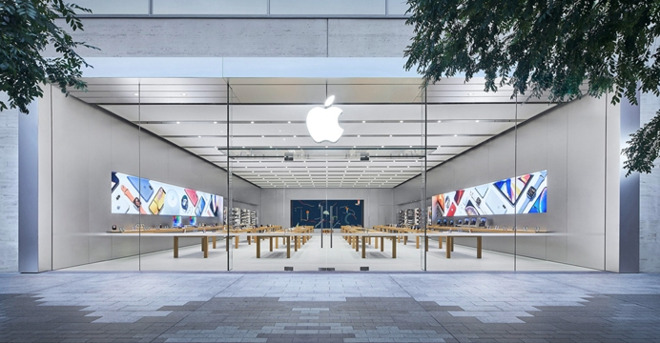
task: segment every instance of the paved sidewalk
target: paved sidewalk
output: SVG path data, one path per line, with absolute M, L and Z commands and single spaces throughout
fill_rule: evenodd
M 660 342 L 660 274 L 564 273 L 259 273 L 80 273 L 51 272 L 40 274 L 0 274 L 0 342 L 527 342 Z

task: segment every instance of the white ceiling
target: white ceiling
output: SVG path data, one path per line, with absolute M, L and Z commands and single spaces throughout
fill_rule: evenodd
M 419 79 L 291 79 L 287 78 L 265 79 L 246 78 L 240 79 L 197 78 L 191 79 L 163 79 L 87 78 L 88 90 L 71 94 L 88 103 L 97 105 L 225 169 L 229 160 L 229 168 L 235 174 L 263 188 L 392 188 L 419 174 L 423 170 L 425 156 L 427 168 L 431 168 L 555 106 L 532 98 L 517 106 L 510 89 L 502 89 L 496 93 L 483 93 L 483 80 L 476 79 L 469 83 L 456 79 L 447 79 L 428 87 L 426 107 Z M 335 105 L 344 110 L 339 121 L 345 133 L 337 143 L 316 144 L 308 135 L 305 121 L 307 112 L 324 101 L 328 94 L 336 95 Z M 227 150 L 227 123 L 229 119 L 230 138 Z M 284 156 L 292 156 L 294 161 L 284 161 Z M 369 156 L 369 161 L 360 161 L 362 156 Z M 428 125 L 424 127 L 425 114 Z

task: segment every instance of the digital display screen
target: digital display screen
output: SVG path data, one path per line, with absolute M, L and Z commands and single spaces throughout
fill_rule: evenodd
M 157 181 L 116 172 L 111 172 L 111 213 L 126 214 L 161 215 L 211 217 L 217 217 L 221 223 L 223 213 L 219 209 L 223 208 L 223 197 L 218 195 L 164 183 Z
M 535 172 L 476 186 L 441 194 L 433 195 L 432 200 L 432 217 L 434 222 L 443 217 L 464 216 L 497 215 L 535 213 L 547 213 L 547 170 Z

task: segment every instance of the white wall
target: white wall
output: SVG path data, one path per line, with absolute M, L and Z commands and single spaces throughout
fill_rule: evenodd
M 88 42 L 102 50 L 81 49 L 80 54 L 86 57 L 297 57 L 401 57 L 412 36 L 412 26 L 406 25 L 404 18 L 380 19 L 348 18 L 342 19 L 320 19 L 279 18 L 275 19 L 223 18 L 160 18 L 83 18 L 84 30 L 72 33 L 75 40 Z M 45 55 L 52 55 L 52 51 L 46 51 Z
M 144 131 L 139 132 L 135 126 L 97 108 L 70 97 L 64 97 L 58 90 L 47 94 L 41 104 L 52 104 L 53 121 L 52 130 L 52 144 L 40 149 L 45 152 L 52 152 L 52 176 L 45 168 L 40 178 L 52 180 L 52 203 L 50 197 L 38 197 L 45 205 L 40 207 L 40 213 L 46 213 L 44 223 L 40 223 L 40 238 L 49 238 L 48 223 L 52 217 L 52 269 L 58 269 L 163 249 L 171 249 L 171 239 L 141 239 L 102 235 L 113 226 L 130 227 L 139 223 L 146 226 L 171 225 L 171 216 L 150 216 L 111 213 L 109 183 L 110 171 L 116 171 L 225 196 L 227 184 L 224 171 L 207 162 Z M 260 198 L 260 189 L 238 178 L 233 179 L 234 194 L 239 200 L 258 205 Z M 215 223 L 217 219 L 200 217 L 200 222 Z M 42 106 L 39 113 L 45 115 L 50 111 Z M 40 258 L 50 258 L 50 254 L 41 254 Z M 50 246 L 50 242 L 39 243 Z
M 391 189 L 263 189 L 261 193 L 261 205 L 260 224 L 265 224 L 280 225 L 284 227 L 290 227 L 290 208 L 291 200 L 358 199 L 364 199 L 364 223 L 365 227 L 371 227 L 375 225 L 383 225 L 393 223 L 394 219 L 393 192 Z
M 427 196 L 442 193 L 541 170 L 548 170 L 548 212 L 544 214 L 489 216 L 493 225 L 508 226 L 529 227 L 539 226 L 553 232 L 551 236 L 529 238 L 517 237 L 515 249 L 517 254 L 597 269 L 605 269 L 605 230 L 618 230 L 618 220 L 607 218 L 605 208 L 619 209 L 611 204 L 615 191 L 605 187 L 608 178 L 608 188 L 618 184 L 619 148 L 612 149 L 611 141 L 618 142 L 618 107 L 611 107 L 605 98 L 597 99 L 586 97 L 581 100 L 559 106 L 519 127 L 516 135 L 514 131 L 503 134 L 434 169 L 427 174 Z M 513 240 L 489 238 L 484 240 L 484 248 L 512 253 L 514 248 Z M 395 189 L 395 203 L 401 203 L 412 197 L 416 188 L 404 185 Z M 617 135 L 608 139 L 606 132 Z M 609 118 L 606 122 L 606 107 Z

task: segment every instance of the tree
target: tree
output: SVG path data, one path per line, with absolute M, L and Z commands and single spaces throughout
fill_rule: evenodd
M 0 0 L 0 92 L 5 92 L 10 99 L 6 103 L 0 100 L 0 111 L 10 108 L 18 108 L 21 112 L 28 113 L 28 104 L 44 94 L 39 84 L 46 83 L 56 84 L 65 94 L 68 88 L 83 89 L 87 86 L 81 79 L 81 66 L 89 67 L 82 57 L 73 50 L 79 46 L 96 49 L 95 47 L 79 42 L 74 41 L 70 34 L 55 24 L 55 19 L 62 18 L 73 31 L 83 29 L 83 24 L 76 14 L 76 10 L 87 12 L 91 11 L 77 5 L 66 3 L 62 0 Z M 40 55 L 48 46 L 52 46 L 58 57 L 47 58 Z
M 485 91 L 495 91 L 503 85 L 511 85 L 514 90 L 513 96 L 520 94 L 538 97 L 546 92 L 553 101 L 569 101 L 583 96 L 581 88 L 586 86 L 587 95 L 599 97 L 605 93 L 613 93 L 612 102 L 617 103 L 624 97 L 637 105 L 637 92 L 649 92 L 660 96 L 660 47 L 653 48 L 653 43 L 660 35 L 660 0 L 408 0 L 410 16 L 406 23 L 414 26 L 415 35 L 404 53 L 407 58 L 406 69 L 416 68 L 429 84 L 463 71 L 466 81 L 478 73 L 485 74 Z M 660 149 L 660 109 L 653 119 L 630 137 L 629 146 L 622 151 L 627 157 L 624 167 L 628 170 L 627 175 L 635 171 L 649 173 Z

